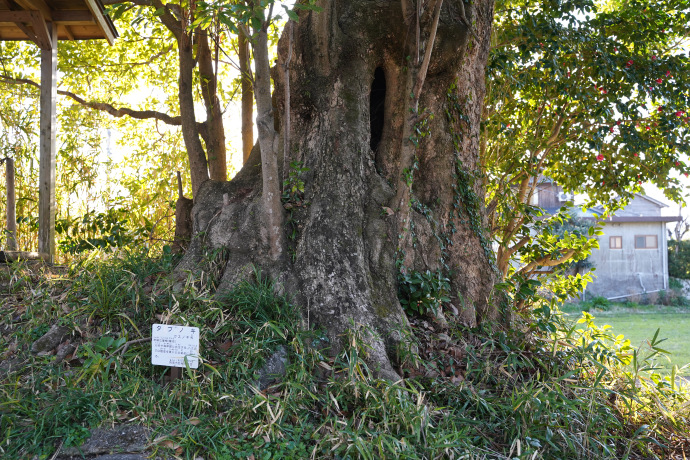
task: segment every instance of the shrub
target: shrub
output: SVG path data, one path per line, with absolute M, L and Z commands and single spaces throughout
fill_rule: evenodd
M 432 272 L 428 270 L 425 272 L 414 271 L 399 274 L 399 300 L 408 315 L 416 314 L 419 315 L 424 315 L 429 312 L 437 313 L 442 303 L 451 301 L 448 296 L 450 288 L 450 281 L 440 272 Z
M 669 276 L 671 277 L 683 279 L 690 279 L 690 241 L 677 241 L 671 240 L 668 244 L 668 262 Z

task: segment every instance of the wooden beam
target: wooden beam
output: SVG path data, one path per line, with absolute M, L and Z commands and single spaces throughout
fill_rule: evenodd
M 53 22 L 62 23 L 83 23 L 94 24 L 95 20 L 92 14 L 89 10 L 63 10 L 59 11 L 54 11 L 52 14 Z
M 14 160 L 11 158 L 7 158 L 5 163 L 6 167 L 6 180 L 7 202 L 6 206 L 7 214 L 7 236 L 6 249 L 12 251 L 17 251 L 16 211 L 15 182 L 15 175 Z
M 0 11 L 0 22 L 15 23 L 31 23 L 33 19 L 30 11 Z
M 110 45 L 114 45 L 115 36 L 112 31 L 104 16 L 103 10 L 95 0 L 85 0 L 85 1 L 95 20 L 102 30 L 106 38 Z
M 2 11 L 0 14 L 0 22 L 6 22 L 13 23 L 26 35 L 20 39 L 27 39 L 32 41 L 40 47 L 41 47 L 40 39 L 36 35 L 32 29 L 25 24 L 32 24 L 33 18 L 31 11 Z
M 44 18 L 48 21 L 52 21 L 52 11 L 45 2 L 44 0 L 14 0 L 17 4 L 21 6 L 25 10 L 36 10 L 40 11 Z
M 57 34 L 54 40 L 52 38 L 46 21 L 41 12 L 37 11 L 31 11 L 32 17 L 32 24 L 34 33 L 39 42 L 39 46 L 42 50 L 45 49 L 52 49 L 53 45 L 53 41 L 57 39 Z M 53 26 L 56 31 L 57 27 Z
M 48 33 L 45 19 L 40 11 L 34 10 L 29 11 L 0 11 L 0 22 L 10 22 L 16 24 L 27 36 L 27 38 L 33 41 L 41 48 L 51 48 L 50 37 Z M 30 24 L 33 29 L 29 29 L 25 24 Z
M 69 40 L 75 40 L 74 36 L 68 25 L 64 24 L 62 26 L 64 30 L 66 35 L 67 35 Z
M 50 49 L 41 48 L 41 79 L 40 102 L 40 124 L 39 147 L 40 162 L 39 167 L 39 221 L 38 252 L 46 254 L 48 263 L 54 262 L 55 252 L 55 187 L 56 165 L 56 110 L 57 88 L 56 74 L 57 60 L 57 25 L 50 23 L 46 25 L 49 33 L 52 45 Z

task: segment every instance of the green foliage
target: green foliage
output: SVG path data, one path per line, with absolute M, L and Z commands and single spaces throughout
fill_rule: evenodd
M 676 46 L 686 34 L 689 7 L 686 1 L 639 2 L 632 10 L 627 2 L 598 2 L 590 1 L 529 3 L 498 1 L 487 79 L 482 159 L 489 225 L 498 248 L 496 261 L 513 294 L 526 278 L 537 277 L 542 281 L 541 294 L 547 298 L 532 305 L 543 305 L 551 296 L 565 298 L 583 288 L 589 276 L 580 274 L 590 251 L 597 246 L 598 225 L 589 233 L 580 231 L 565 210 L 555 215 L 529 203 L 539 189 L 553 181 L 568 191 L 586 194 L 589 206 L 600 203 L 610 211 L 623 206 L 643 182 L 651 182 L 663 190 L 669 198 L 681 199 L 680 175 L 690 173 L 687 166 L 688 116 L 688 54 L 686 48 Z
M 408 271 L 401 273 L 398 278 L 398 297 L 401 304 L 408 315 L 425 315 L 429 313 L 437 314 L 440 310 L 442 303 L 450 301 L 449 295 L 450 291 L 450 281 L 441 271 L 433 272 L 426 270 L 425 272 L 417 271 Z
M 650 181 L 665 191 L 669 197 L 679 198 L 682 190 L 677 174 L 690 172 L 683 158 L 688 150 L 688 76 L 685 70 L 689 64 L 687 50 L 676 45 L 686 33 L 689 6 L 686 1 L 641 2 L 633 9 L 625 2 L 600 3 L 589 0 L 580 0 L 566 4 L 539 3 L 513 8 L 513 1 L 497 4 L 496 38 L 489 62 L 490 91 L 487 101 L 487 164 L 498 183 L 509 182 L 524 174 L 545 174 L 568 190 L 584 192 L 594 201 L 607 204 L 615 195 L 628 198 L 641 182 Z
M 682 290 L 684 286 L 683 285 L 679 280 L 679 279 L 674 277 L 670 277 L 669 280 L 669 287 L 673 290 Z
M 604 297 L 599 296 L 595 296 L 595 297 L 591 299 L 581 303 L 581 309 L 585 312 L 589 312 L 593 309 L 603 311 L 607 311 L 611 306 L 611 302 Z
M 690 241 L 686 240 L 677 241 L 673 240 L 669 240 L 668 245 L 668 268 L 670 277 L 682 279 L 690 279 Z
M 303 163 L 298 161 L 291 161 L 289 170 L 288 177 L 283 183 L 283 191 L 282 198 L 284 203 L 291 202 L 300 201 L 304 193 L 305 184 L 302 178 L 304 174 L 309 171 L 309 168 L 303 167 Z
M 110 247 L 116 247 L 140 245 L 146 241 L 152 230 L 152 223 L 147 221 L 145 226 L 132 229 L 128 227 L 128 211 L 122 208 L 118 209 L 111 208 L 104 212 L 91 211 L 76 219 L 63 219 L 56 222 L 56 233 L 64 236 L 58 243 L 58 248 L 64 252 L 72 255 L 95 249 L 102 249 Z
M 173 292 L 163 276 L 175 261 L 168 253 L 156 260 L 131 252 L 117 257 L 78 259 L 65 278 L 43 277 L 29 271 L 31 283 L 0 306 L 0 323 L 17 328 L 12 336 L 21 342 L 12 350 L 10 336 L 0 337 L 0 353 L 27 361 L 25 365 L 0 376 L 0 453 L 6 458 L 50 457 L 64 439 L 65 446 L 81 444 L 91 427 L 128 421 L 150 427 L 153 438 L 167 442 L 151 446 L 153 455 L 169 456 L 166 446 L 178 449 L 174 454 L 189 458 L 242 458 L 260 454 L 262 458 L 458 458 L 467 457 L 516 458 L 626 458 L 669 458 L 663 439 L 682 432 L 689 417 L 688 394 L 675 384 L 679 369 L 666 376 L 658 372 L 656 360 L 665 354 L 658 335 L 640 350 L 586 314 L 578 327 L 563 319 L 556 309 L 541 308 L 525 326 L 510 332 L 466 329 L 453 325 L 442 347 L 434 333 L 414 322 L 403 336 L 418 358 L 401 364 L 402 381 L 390 382 L 375 379 L 366 338 L 375 333 L 353 322 L 336 354 L 328 350 L 329 342 L 321 332 L 303 330 L 296 310 L 286 298 L 274 295 L 274 285 L 260 273 L 221 296 L 215 296 L 208 272 L 192 274 L 183 288 Z M 163 315 L 170 324 L 192 324 L 200 329 L 202 366 L 164 388 L 161 384 L 164 368 L 150 366 L 150 344 L 146 340 L 153 315 Z M 78 356 L 57 366 L 50 357 L 38 357 L 26 352 L 32 339 L 55 321 L 81 328 Z M 97 313 L 101 307 L 83 297 L 98 286 L 100 277 L 121 288 L 112 290 L 121 307 L 110 323 Z M 284 378 L 264 389 L 256 388 L 259 370 L 279 345 L 285 348 L 289 360 Z M 27 305 L 21 323 L 14 322 L 18 305 Z M 435 275 L 427 272 L 419 277 L 437 284 Z
M 94 344 L 83 344 L 84 356 L 84 362 L 81 375 L 77 378 L 77 383 L 83 378 L 91 379 L 99 377 L 104 381 L 108 380 L 111 367 L 117 366 L 118 362 L 117 358 L 113 355 L 126 341 L 126 337 L 120 337 L 116 339 L 108 336 L 103 336 Z

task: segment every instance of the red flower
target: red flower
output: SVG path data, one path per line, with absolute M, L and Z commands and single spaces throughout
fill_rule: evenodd
M 629 60 L 628 62 L 627 60 L 626 67 L 630 67 L 632 66 L 634 62 L 633 60 Z
M 598 160 L 596 161 L 603 161 L 604 157 L 602 154 L 598 154 L 600 155 L 597 155 L 596 159 Z
M 678 117 L 680 117 L 684 114 L 683 113 L 682 111 L 678 111 L 674 114 Z
M 616 125 L 617 123 L 617 125 L 621 125 L 621 121 L 617 121 Z
M 660 105 L 657 110 L 659 111 L 657 112 L 661 112 L 663 109 L 662 105 L 661 107 Z
M 654 54 L 651 58 L 652 60 L 656 60 L 657 58 L 656 54 L 655 56 Z
M 688 173 L 684 173 L 686 178 L 688 177 Z
M 650 127 L 648 126 L 646 126 L 646 130 L 650 130 Z
M 657 80 L 656 78 L 656 83 L 659 84 L 660 84 L 664 81 L 660 78 L 658 78 Z
M 671 72 L 672 71 L 668 70 L 666 72 L 666 77 L 670 77 L 671 76 Z
M 634 153 L 634 156 L 637 157 L 640 155 L 638 153 Z
M 680 164 L 681 163 L 677 162 L 676 161 L 675 166 L 680 166 Z
M 614 132 L 614 127 L 612 127 L 614 126 L 610 127 L 610 132 Z

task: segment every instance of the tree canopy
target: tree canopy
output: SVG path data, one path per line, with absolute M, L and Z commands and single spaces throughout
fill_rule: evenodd
M 688 67 L 688 19 L 690 7 L 686 1 L 625 1 L 601 2 L 578 0 L 574 1 L 514 2 L 497 2 L 493 43 L 488 68 L 482 157 L 491 230 L 498 245 L 498 264 L 505 277 L 514 267 L 513 261 L 518 261 L 517 275 L 524 275 L 573 259 L 583 259 L 596 244 L 585 236 L 555 237 L 549 229 L 568 215 L 562 214 L 549 218 L 544 212 L 529 203 L 543 177 L 552 179 L 567 191 L 585 194 L 589 205 L 603 204 L 613 211 L 647 183 L 655 184 L 671 199 L 678 201 L 684 199 L 684 186 L 680 179 L 690 171 L 687 157 L 690 114 Z

